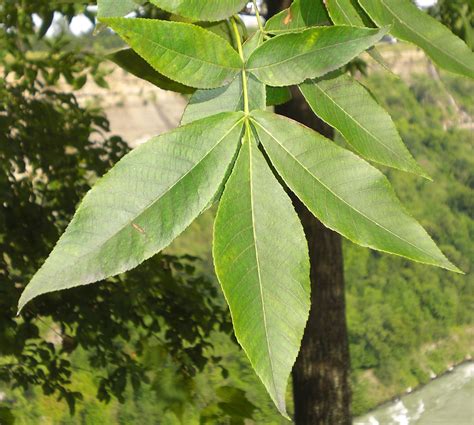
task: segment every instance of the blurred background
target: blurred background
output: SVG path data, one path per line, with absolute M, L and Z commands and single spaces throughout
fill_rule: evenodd
M 27 307 L 21 317 L 16 317 L 16 306 L 21 291 L 48 254 L 74 212 L 78 202 L 95 181 L 134 146 L 179 124 L 188 96 L 164 91 L 130 74 L 105 59 L 108 53 L 124 46 L 117 36 L 95 24 L 96 7 L 42 0 L 15 1 L 3 0 L 0 6 L 0 350 L 0 424 L 284 424 L 234 338 L 228 311 L 213 273 L 211 253 L 212 226 L 215 210 L 207 211 L 165 251 L 133 271 L 101 283 L 41 297 Z M 344 266 L 352 373 L 353 409 L 357 424 L 474 424 L 473 306 L 474 295 L 470 261 L 473 257 L 474 213 L 474 85 L 472 81 L 437 70 L 421 50 L 392 38 L 378 46 L 390 72 L 367 55 L 357 65 L 356 76 L 391 114 L 407 147 L 433 178 L 433 183 L 390 169 L 384 169 L 402 201 L 466 275 L 458 275 L 361 248 L 344 240 Z M 473 47 L 474 8 L 471 1 L 422 1 L 417 2 Z M 250 5 L 241 16 L 250 28 L 255 24 Z M 144 15 L 153 13 L 146 5 L 137 12 Z M 264 14 L 265 2 L 258 2 Z

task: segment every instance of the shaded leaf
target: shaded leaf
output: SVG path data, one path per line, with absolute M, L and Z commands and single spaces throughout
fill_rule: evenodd
M 402 141 L 390 116 L 376 101 L 364 87 L 349 75 L 337 75 L 318 80 L 309 80 L 300 85 L 301 90 L 311 108 L 319 117 L 339 131 L 352 146 L 362 155 L 370 160 L 389 166 L 428 177 L 426 173 L 415 161 Z
M 201 120 L 155 138 L 135 149 L 115 165 L 93 188 L 84 198 L 69 226 L 44 264 L 35 275 L 22 294 L 19 304 L 20 309 L 32 298 L 45 293 L 91 283 L 126 271 L 136 266 L 165 247 L 187 227 L 203 210 L 219 189 L 239 145 L 243 113 L 228 113 Z
M 102 20 L 121 36 L 128 44 L 156 70 L 167 77 L 188 86 L 199 88 L 213 88 L 222 86 L 231 82 L 242 68 L 242 62 L 238 54 L 225 40 L 213 33 L 194 25 L 178 22 L 171 22 L 152 19 L 145 19 L 107 18 Z
M 295 0 L 288 9 L 283 10 L 269 19 L 265 26 L 265 30 L 272 34 L 277 34 L 285 32 L 302 30 L 312 26 L 323 25 L 328 25 L 330 22 L 325 8 L 321 0 Z
M 184 94 L 190 94 L 194 92 L 194 88 L 183 85 L 172 80 L 163 75 L 158 72 L 136 53 L 135 53 L 133 49 L 122 49 L 107 56 L 106 57 L 128 72 L 138 77 L 147 81 L 164 90 L 167 90 Z
M 149 1 L 164 10 L 181 16 L 196 20 L 205 21 L 217 21 L 228 18 L 242 10 L 249 0 L 222 0 L 214 1 L 192 0 L 151 0 Z
M 335 25 L 343 25 L 372 27 L 373 23 L 357 2 L 357 0 L 326 0 L 326 6 L 330 17 Z
M 412 260 L 460 272 L 446 258 L 419 223 L 407 213 L 397 198 L 389 182 L 382 173 L 360 158 L 317 133 L 291 120 L 263 111 L 257 111 L 252 113 L 260 140 L 278 172 L 291 189 L 323 224 L 341 234 L 357 244 L 408 258 Z
M 285 397 L 287 382 L 299 349 L 310 307 L 309 261 L 307 244 L 301 224 L 288 197 L 268 166 L 252 135 L 248 132 L 231 175 L 226 184 L 215 222 L 213 252 L 216 272 L 230 308 L 236 336 L 279 411 L 286 416 Z
M 474 54 L 464 42 L 438 21 L 419 9 L 410 0 L 359 0 L 360 4 L 378 26 L 392 25 L 390 32 L 396 37 L 415 44 L 422 48 L 436 64 L 452 72 L 474 78 Z
M 266 102 L 267 106 L 271 106 L 280 105 L 287 102 L 292 99 L 292 95 L 290 89 L 287 87 L 278 87 L 266 86 Z
M 249 71 L 253 73 L 263 82 L 272 86 L 281 86 L 297 84 L 302 82 L 306 79 L 319 77 L 344 65 L 359 54 L 379 41 L 387 31 L 387 29 L 373 29 L 339 26 L 311 28 L 301 32 L 283 34 L 272 38 L 256 49 L 249 59 L 246 66 Z

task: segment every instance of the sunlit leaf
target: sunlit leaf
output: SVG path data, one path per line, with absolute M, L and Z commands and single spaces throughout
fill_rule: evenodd
M 268 20 L 265 26 L 265 30 L 270 33 L 275 34 L 283 33 L 285 32 L 302 30 L 312 26 L 321 25 L 328 25 L 330 22 L 326 10 L 321 0 L 295 0 L 288 9 L 286 9 L 275 15 Z
M 166 77 L 158 72 L 136 53 L 131 49 L 123 49 L 106 56 L 109 59 L 128 72 L 138 77 L 147 81 L 164 90 L 167 90 L 187 94 L 193 93 L 195 89 L 176 82 Z
M 155 138 L 137 148 L 127 155 L 93 187 L 85 197 L 71 222 L 47 260 L 25 289 L 18 304 L 20 309 L 33 298 L 42 294 L 94 282 L 126 271 L 136 266 L 165 247 L 187 227 L 204 209 L 219 189 L 239 145 L 242 125 L 242 113 L 227 113 L 201 120 Z
M 219 207 L 215 223 L 213 252 L 216 271 L 230 309 L 236 336 L 281 414 L 286 415 L 285 396 L 288 379 L 298 352 L 310 306 L 309 262 L 307 245 L 301 224 L 288 197 L 274 176 L 249 131 L 246 137 L 231 175 L 227 182 Z
M 333 26 L 331 27 L 314 27 L 301 32 L 282 34 L 269 40 L 256 49 L 247 62 L 246 66 L 249 71 L 253 73 L 263 82 L 272 86 L 281 86 L 297 84 L 309 78 L 316 78 L 341 67 L 381 39 L 388 29 L 372 29 L 341 26 Z
M 408 258 L 412 260 L 440 267 L 454 271 L 459 271 L 443 254 L 419 223 L 407 213 L 397 198 L 390 184 L 381 172 L 354 154 L 338 146 L 331 141 L 298 123 L 283 117 L 263 111 L 255 111 L 253 115 L 258 135 L 275 168 L 291 189 L 323 224 L 341 234 L 357 244 Z
M 474 78 L 474 54 L 464 42 L 443 25 L 426 13 L 420 10 L 409 0 L 359 0 L 360 4 L 378 26 L 392 25 L 390 32 L 396 37 L 415 44 L 422 48 L 436 64 L 452 72 Z
M 178 15 L 196 20 L 205 21 L 217 21 L 228 18 L 242 10 L 248 2 L 248 0 L 179 0 L 151 0 L 149 1 L 164 10 Z
M 349 75 L 338 75 L 316 80 L 309 80 L 301 84 L 300 88 L 308 103 L 313 110 L 319 117 L 339 131 L 352 146 L 362 155 L 368 159 L 382 164 L 427 177 L 425 173 L 413 158 L 403 143 L 389 114 L 382 108 L 365 88 Z
M 150 19 L 105 18 L 101 20 L 108 25 L 122 37 L 128 44 L 156 70 L 167 77 L 188 86 L 199 88 L 214 88 L 222 86 L 231 82 L 242 68 L 242 62 L 238 54 L 225 40 L 213 33 L 195 25 L 178 22 L 172 22 Z

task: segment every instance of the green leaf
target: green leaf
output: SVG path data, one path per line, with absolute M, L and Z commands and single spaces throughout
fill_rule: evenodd
M 318 80 L 309 80 L 301 84 L 300 88 L 308 103 L 316 115 L 339 131 L 350 144 L 363 156 L 378 163 L 421 175 L 428 178 L 426 174 L 413 158 L 401 139 L 389 114 L 380 106 L 366 89 L 349 75 L 337 75 Z
M 242 111 L 244 107 L 242 80 L 242 75 L 239 75 L 233 82 L 226 86 L 209 90 L 197 90 L 191 98 L 186 108 L 181 120 L 181 124 L 186 124 L 196 120 L 222 112 Z M 247 75 L 249 99 L 249 110 L 260 109 L 264 109 L 266 96 L 265 93 L 265 86 L 252 75 Z
M 449 71 L 474 78 L 474 54 L 464 42 L 439 22 L 418 8 L 408 0 L 359 0 L 360 4 L 378 26 L 392 25 L 390 32 L 396 37 L 415 44 L 422 48 L 436 64 Z
M 23 292 L 19 304 L 20 309 L 34 297 L 49 292 L 91 283 L 126 271 L 136 266 L 165 247 L 185 229 L 204 209 L 219 189 L 239 145 L 243 119 L 243 113 L 228 113 L 201 120 L 150 140 L 127 155 L 104 176 L 84 198 L 69 226 L 46 261 Z
M 343 25 L 372 27 L 373 23 L 360 6 L 356 0 L 326 0 L 326 6 L 332 21 L 336 25 Z
M 166 77 L 158 72 L 136 53 L 131 49 L 123 49 L 108 55 L 107 58 L 128 72 L 138 77 L 147 81 L 164 90 L 167 90 L 184 94 L 189 94 L 194 93 L 195 89 L 176 82 Z
M 321 0 L 295 0 L 288 9 L 286 9 L 275 15 L 268 20 L 265 26 L 265 30 L 272 34 L 277 34 L 292 31 L 297 31 L 305 29 L 312 26 L 327 25 L 330 23 L 326 10 Z
M 242 73 L 232 82 L 226 86 L 208 90 L 197 90 L 190 100 L 181 119 L 181 124 L 186 124 L 193 121 L 222 112 L 243 111 L 244 109 L 243 84 Z M 249 110 L 260 109 L 265 109 L 266 105 L 266 98 L 265 85 L 258 80 L 251 74 L 246 73 L 247 81 Z M 251 54 L 256 47 L 263 41 L 263 37 L 261 33 L 257 32 L 254 36 L 245 42 L 243 48 L 244 57 Z
M 98 12 L 98 18 L 109 17 L 122 17 L 132 12 L 138 8 L 142 4 L 146 1 L 134 0 L 97 0 Z
M 291 189 L 324 225 L 338 232 L 357 244 L 408 258 L 412 260 L 459 272 L 455 266 L 449 262 L 419 223 L 407 213 L 397 198 L 389 182 L 381 172 L 354 154 L 342 148 L 315 132 L 291 120 L 263 111 L 252 112 L 259 138 L 278 172 Z
M 287 87 L 278 87 L 266 86 L 266 102 L 267 106 L 280 105 L 287 102 L 292 99 L 292 95 L 290 89 Z M 260 108 L 263 109 L 265 108 Z
M 152 19 L 145 19 L 107 18 L 102 20 L 121 36 L 128 44 L 156 70 L 167 77 L 188 86 L 199 88 L 214 88 L 222 86 L 231 82 L 241 70 L 242 62 L 238 54 L 225 40 L 213 33 L 194 25 L 178 22 L 170 22 Z
M 298 84 L 309 78 L 315 78 L 337 69 L 380 40 L 386 33 L 388 29 L 373 29 L 339 26 L 317 27 L 300 32 L 279 35 L 269 40 L 256 49 L 249 59 L 246 66 L 248 70 L 256 75 L 259 80 L 271 86 L 284 86 Z
M 248 132 L 231 175 L 226 184 L 215 222 L 213 252 L 216 272 L 230 308 L 236 336 L 279 411 L 286 416 L 285 397 L 287 382 L 299 349 L 310 307 L 309 261 L 307 244 L 302 227 L 289 199 L 271 171 L 256 144 L 254 137 Z
M 249 0 L 220 0 L 216 1 L 202 0 L 151 0 L 149 1 L 161 9 L 181 16 L 200 21 L 217 21 L 228 18 L 242 10 Z

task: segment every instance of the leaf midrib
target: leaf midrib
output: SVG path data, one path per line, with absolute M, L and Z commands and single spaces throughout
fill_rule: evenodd
M 242 70 L 240 67 L 236 67 L 226 66 L 213 62 L 206 60 L 201 59 L 200 57 L 192 56 L 186 54 L 179 51 L 163 45 L 155 40 L 144 35 L 130 28 L 125 28 L 136 36 L 142 37 L 151 44 L 155 45 L 163 49 L 174 53 L 180 56 L 199 62 L 208 64 L 214 67 L 236 71 Z M 224 40 L 217 35 L 216 35 L 220 40 Z M 228 49 L 233 51 L 234 53 L 233 49 Z M 144 33 L 147 34 L 147 32 Z
M 296 158 L 279 142 L 277 138 L 258 122 L 254 120 L 252 121 L 256 122 L 274 141 L 295 161 L 309 174 L 316 180 L 329 192 L 350 208 L 368 220 L 373 223 L 386 232 L 391 234 L 402 241 L 410 245 L 417 250 L 428 256 L 429 258 L 436 259 L 431 254 L 413 244 L 385 227 L 373 219 L 368 217 L 362 212 L 348 203 L 342 198 L 337 194 L 335 193 L 316 176 L 303 164 Z
M 417 32 L 416 30 L 411 27 L 402 19 L 386 4 L 385 0 L 379 0 L 386 8 L 391 15 L 402 25 L 409 31 L 415 34 L 426 41 L 434 50 L 437 50 L 442 53 L 451 58 L 455 62 L 467 67 L 469 69 L 468 65 L 461 61 L 455 56 L 454 56 L 447 51 L 436 46 L 428 39 L 422 34 Z
M 274 63 L 258 67 L 251 68 L 247 68 L 248 71 L 253 72 L 274 67 L 279 66 L 290 61 L 292 61 L 304 56 L 309 55 L 320 52 L 327 49 L 331 49 L 336 47 L 353 43 L 363 39 L 371 37 L 371 34 L 366 36 L 362 36 L 357 38 L 353 38 L 349 40 L 342 42 L 337 43 L 326 46 L 312 50 L 298 54 L 299 55 L 292 56 L 279 62 Z M 288 33 L 293 34 L 299 35 L 304 33 L 306 31 L 303 31 L 299 33 Z M 249 62 L 251 58 L 250 56 Z
M 276 387 L 275 378 L 275 370 L 272 357 L 272 351 L 270 347 L 267 321 L 267 317 L 263 292 L 263 287 L 261 274 L 257 240 L 256 231 L 256 221 L 254 213 L 254 206 L 253 181 L 252 164 L 252 149 L 250 137 L 248 137 L 247 140 L 249 151 L 249 167 L 250 189 L 251 214 L 252 222 L 252 234 L 254 242 L 256 263 L 261 301 L 262 308 L 263 322 L 265 333 L 265 338 L 269 357 L 272 385 L 277 398 L 279 394 Z
M 132 219 L 128 221 L 116 231 L 104 240 L 92 248 L 86 253 L 75 257 L 71 259 L 75 261 L 84 257 L 91 254 L 91 252 L 99 249 L 109 241 L 114 238 L 118 235 L 135 221 L 143 214 L 149 209 L 153 207 L 153 205 L 159 201 L 165 196 L 186 177 L 195 170 L 197 166 L 201 164 L 214 150 L 232 131 L 232 130 L 244 120 L 243 116 L 207 151 L 200 161 L 196 163 L 193 167 L 184 174 L 174 183 L 155 199 L 146 206 L 141 209 Z
M 368 129 L 359 122 L 340 105 L 324 90 L 316 83 L 312 83 L 321 91 L 321 93 L 325 96 L 339 109 L 355 123 L 359 127 L 371 137 L 377 141 L 400 160 L 403 162 L 405 161 L 403 157 L 399 156 L 399 154 L 394 151 L 379 138 Z M 390 165 L 391 164 L 383 163 L 386 165 Z

